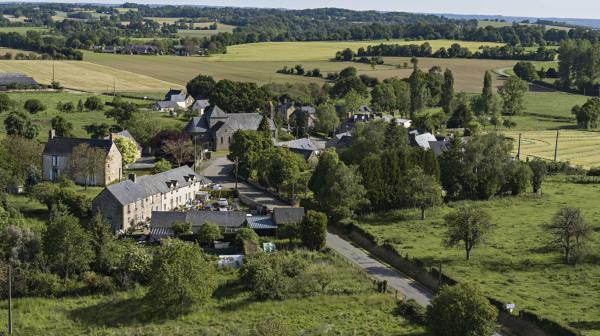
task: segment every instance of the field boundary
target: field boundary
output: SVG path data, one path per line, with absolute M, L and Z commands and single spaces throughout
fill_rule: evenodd
M 412 278 L 422 285 L 436 293 L 442 285 L 453 285 L 459 282 L 446 275 L 437 268 L 431 267 L 428 271 L 420 260 L 415 258 L 409 259 L 408 254 L 404 257 L 395 247 L 388 243 L 379 244 L 378 239 L 354 224 L 349 224 L 336 230 L 359 246 L 386 263 Z M 504 302 L 488 297 L 488 301 L 499 310 L 498 321 L 510 334 L 521 336 L 581 336 L 580 332 L 557 322 L 540 316 L 535 313 L 524 310 L 519 311 L 518 315 L 514 315 L 506 311 Z

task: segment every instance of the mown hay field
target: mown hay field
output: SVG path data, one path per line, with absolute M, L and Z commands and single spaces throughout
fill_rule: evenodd
M 43 61 L 39 60 L 31 61 L 24 61 L 8 60 L 6 61 L 0 61 L 0 72 L 17 72 L 24 73 L 32 77 L 41 84 L 50 84 L 53 77 L 53 65 L 54 67 L 54 78 L 65 87 L 74 89 L 95 92 L 113 91 L 113 84 L 118 91 L 162 91 L 178 85 L 146 75 L 142 73 L 137 73 L 84 61 Z
M 567 161 L 574 165 L 580 165 L 585 168 L 600 167 L 600 133 L 596 132 L 577 130 L 558 130 L 559 134 L 557 158 L 558 161 Z M 522 138 L 521 143 L 521 157 L 524 159 L 529 156 L 553 160 L 557 131 L 553 130 L 545 130 L 541 131 L 508 131 L 504 132 L 506 136 L 515 139 L 513 153 L 517 152 L 517 145 L 519 133 L 521 133 Z

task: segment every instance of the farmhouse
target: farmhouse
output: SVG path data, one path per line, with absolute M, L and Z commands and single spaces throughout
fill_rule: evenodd
M 82 184 L 104 186 L 120 179 L 122 172 L 122 156 L 111 138 L 107 139 L 89 139 L 62 137 L 57 137 L 54 130 L 50 130 L 48 142 L 46 144 L 42 156 L 42 179 L 48 181 L 58 181 L 60 177 L 65 177 L 73 180 L 77 183 Z M 73 171 L 73 163 L 71 159 L 74 149 L 81 146 L 87 146 L 93 149 L 100 149 L 104 155 L 103 162 L 98 165 L 98 169 L 92 174 L 88 175 Z
M 189 166 L 184 166 L 161 173 L 153 175 L 137 177 L 132 174 L 128 180 L 107 186 L 93 201 L 92 209 L 95 213 L 99 212 L 110 224 L 113 231 L 126 230 L 150 219 L 154 211 L 170 211 L 190 203 L 196 197 L 196 193 L 201 189 L 207 187 L 208 181 L 194 172 Z
M 316 120 L 316 110 L 314 107 L 310 106 L 303 106 L 296 108 L 293 113 L 288 117 L 291 118 L 301 118 L 299 117 L 305 118 L 306 124 L 308 128 L 313 128 L 315 124 Z
M 206 150 L 217 151 L 228 150 L 229 146 L 232 141 L 233 135 L 237 130 L 257 130 L 263 117 L 260 113 L 226 113 L 217 106 L 210 106 L 201 117 L 193 117 L 188 123 L 184 129 L 184 133 L 191 137 L 196 143 Z M 268 119 L 270 127 L 272 133 L 272 137 L 275 137 L 276 126 L 271 119 Z
M 171 112 L 180 109 L 187 109 L 191 107 L 194 103 L 194 98 L 188 95 L 184 90 L 171 89 L 167 93 L 163 101 L 159 101 L 153 106 L 154 110 L 164 112 Z
M 150 45 L 146 45 L 133 44 L 125 46 L 122 50 L 122 53 L 126 54 L 139 55 L 157 55 L 159 51 L 157 46 Z

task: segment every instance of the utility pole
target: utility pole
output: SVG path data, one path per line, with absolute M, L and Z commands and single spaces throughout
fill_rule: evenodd
M 113 97 L 117 96 L 116 95 L 116 78 L 113 78 Z
M 12 263 L 9 259 L 8 268 L 8 334 L 12 334 L 12 281 Z
M 519 133 L 518 145 L 517 160 L 520 161 L 521 151 L 521 141 L 522 133 Z
M 554 162 L 557 162 L 557 152 L 558 148 L 559 134 L 559 130 L 557 130 L 556 137 L 555 145 L 554 158 Z
M 237 192 L 238 188 L 238 173 L 239 159 L 237 156 L 235 159 L 235 189 Z

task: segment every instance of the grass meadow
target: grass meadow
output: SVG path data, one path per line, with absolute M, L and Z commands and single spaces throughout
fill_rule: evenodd
M 44 103 L 47 107 L 46 111 L 40 112 L 36 114 L 30 114 L 30 117 L 40 128 L 38 139 L 44 142 L 47 140 L 48 132 L 51 127 L 50 123 L 50 119 L 57 115 L 61 115 L 74 126 L 73 130 L 74 136 L 88 138 L 89 136 L 82 126 L 94 123 L 106 123 L 111 124 L 115 122 L 106 118 L 103 111 L 92 111 L 65 113 L 59 112 L 56 108 L 58 102 L 71 102 L 76 106 L 79 100 L 85 101 L 92 94 L 63 93 L 45 92 L 29 92 L 25 93 L 8 93 L 9 97 L 17 102 L 21 107 L 27 99 L 38 99 Z M 181 127 L 184 125 L 182 120 L 170 117 L 167 113 L 149 111 L 142 113 L 147 113 L 148 117 L 163 125 Z M 108 96 L 98 96 L 105 101 L 112 101 L 113 98 Z M 150 104 L 150 101 L 135 99 L 135 103 L 146 103 Z M 0 127 L 0 136 L 6 133 L 3 124 Z M 0 122 L 3 122 L 7 114 L 0 115 Z
M 218 288 L 206 304 L 194 308 L 187 314 L 172 317 L 165 315 L 164 309 L 145 299 L 146 288 L 140 287 L 132 290 L 106 295 L 69 296 L 54 298 L 18 298 L 13 301 L 15 335 L 213 335 L 253 335 L 252 331 L 261 330 L 258 334 L 263 335 L 275 326 L 283 327 L 294 335 L 425 335 L 421 328 L 410 325 L 395 313 L 395 298 L 389 294 L 376 293 L 376 286 L 368 277 L 334 256 L 324 256 L 320 261 L 332 268 L 330 289 L 344 289 L 348 294 L 332 295 L 324 294 L 303 298 L 294 298 L 278 301 L 256 301 L 240 282 L 236 271 L 218 271 Z M 0 306 L 0 324 L 6 325 L 6 301 L 1 301 Z
M 500 198 L 488 201 L 466 202 L 479 205 L 491 214 L 495 227 L 494 231 L 485 245 L 474 249 L 471 261 L 466 261 L 462 248 L 442 248 L 444 228 L 443 216 L 450 211 L 449 207 L 428 211 L 426 221 L 419 220 L 419 211 L 398 211 L 387 214 L 369 215 L 359 220 L 360 225 L 383 241 L 390 242 L 404 254 L 423 260 L 427 265 L 435 265 L 442 260 L 444 272 L 459 281 L 478 283 L 487 295 L 516 305 L 517 309 L 527 309 L 582 330 L 585 335 L 596 336 L 600 334 L 600 225 L 597 221 L 600 211 L 597 205 L 597 196 L 600 191 L 600 184 L 577 184 L 564 181 L 564 177 L 549 177 L 543 185 L 543 197 L 526 195 L 516 198 Z M 567 266 L 562 263 L 561 255 L 546 248 L 550 238 L 541 228 L 541 224 L 549 221 L 557 210 L 566 206 L 581 207 L 587 221 L 595 225 L 593 240 L 589 245 L 589 254 L 584 263 L 576 266 Z M 460 205 L 451 203 L 451 207 Z

